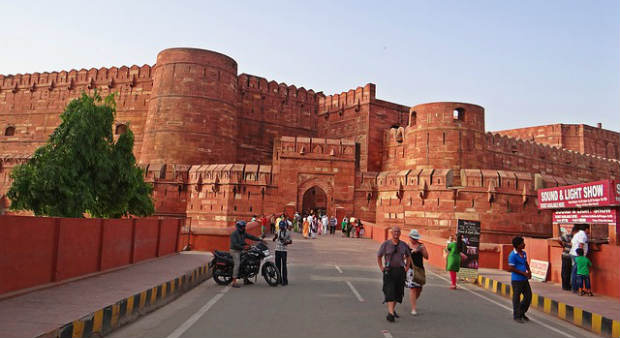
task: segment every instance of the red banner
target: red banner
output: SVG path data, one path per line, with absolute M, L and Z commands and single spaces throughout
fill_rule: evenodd
M 587 209 L 553 211 L 553 223 L 560 224 L 576 224 L 580 223 L 595 224 L 601 224 L 616 225 L 618 218 L 618 209 L 614 208 L 602 208 L 598 209 Z
M 611 206 L 616 206 L 620 205 L 620 184 L 610 180 L 591 182 L 582 184 L 542 189 L 538 190 L 539 209 L 552 209 L 573 208 L 588 207 Z

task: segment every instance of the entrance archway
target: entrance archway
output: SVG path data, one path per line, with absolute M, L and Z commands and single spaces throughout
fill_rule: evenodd
M 326 192 L 318 186 L 313 186 L 304 192 L 303 196 L 302 205 L 302 209 L 305 214 L 311 211 L 309 210 L 314 210 L 315 213 L 326 213 L 328 201 Z

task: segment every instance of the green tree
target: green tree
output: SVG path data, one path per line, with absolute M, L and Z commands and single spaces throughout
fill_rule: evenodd
M 92 97 L 83 93 L 81 97 L 71 101 L 61 115 L 61 123 L 50 136 L 46 144 L 38 149 L 27 163 L 16 167 L 11 174 L 13 182 L 7 195 L 11 201 L 11 210 L 31 210 L 37 215 L 68 217 L 82 217 L 86 213 L 94 217 L 117 218 L 130 214 L 140 216 L 151 215 L 154 211 L 154 206 L 151 198 L 152 186 L 144 182 L 143 170 L 136 166 L 136 160 L 133 154 L 134 136 L 129 127 L 114 143 L 113 128 L 116 110 L 113 93 L 102 100 L 101 96 L 95 92 Z

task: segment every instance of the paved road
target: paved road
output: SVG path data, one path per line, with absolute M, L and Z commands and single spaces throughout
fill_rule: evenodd
M 112 337 L 331 337 L 539 337 L 596 337 L 590 333 L 532 309 L 530 316 L 533 321 L 526 325 L 513 322 L 509 301 L 474 286 L 465 286 L 457 291 L 448 289 L 449 284 L 442 271 L 431 271 L 418 306 L 419 317 L 410 316 L 408 300 L 396 308 L 401 317 L 395 324 L 385 321 L 386 309 L 382 303 L 381 276 L 375 267 L 377 243 L 369 240 L 342 238 L 338 235 L 332 238 L 320 238 L 316 240 L 305 240 L 296 236 L 289 255 L 289 286 L 271 288 L 261 278 L 256 285 L 234 289 L 218 286 L 210 279 L 170 304 L 111 334 Z

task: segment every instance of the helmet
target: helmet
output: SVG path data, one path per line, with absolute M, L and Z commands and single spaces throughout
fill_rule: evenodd
M 240 221 L 237 221 L 235 225 L 237 229 L 238 230 L 242 231 L 245 230 L 246 224 L 246 222 L 242 220 L 238 220 Z

